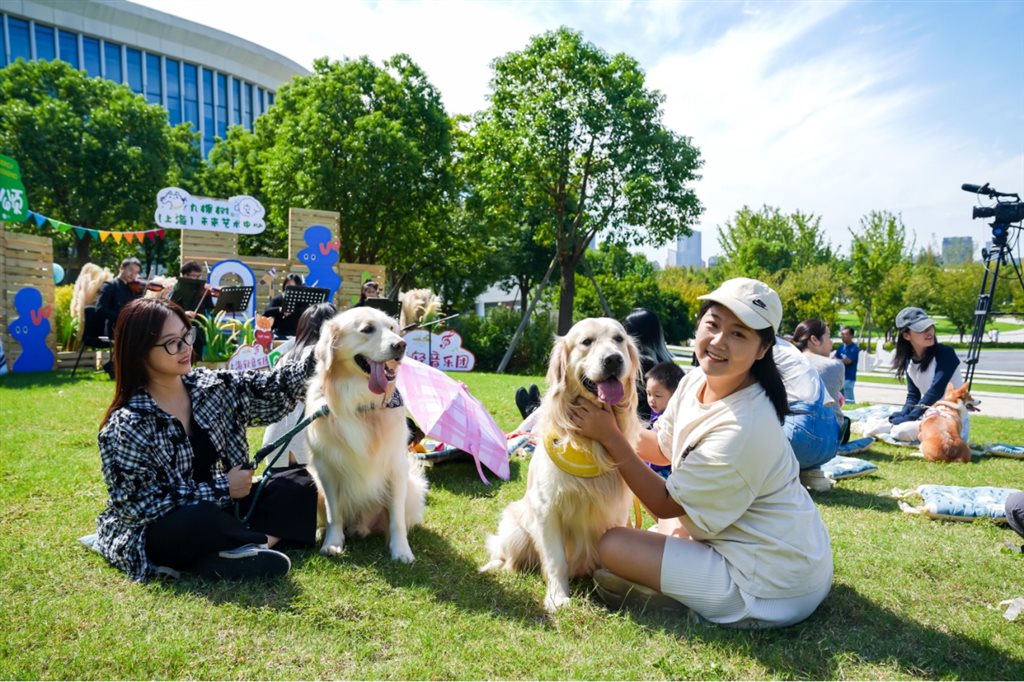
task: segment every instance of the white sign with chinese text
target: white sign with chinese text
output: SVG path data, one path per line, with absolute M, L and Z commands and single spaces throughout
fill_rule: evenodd
M 175 187 L 166 187 L 157 193 L 157 205 L 154 217 L 156 224 L 163 228 L 226 232 L 240 234 L 259 234 L 265 230 L 265 209 L 257 200 L 250 196 L 242 195 L 232 197 L 228 200 L 193 196 L 183 189 Z
M 233 370 L 270 369 L 270 364 L 268 356 L 262 347 L 258 345 L 247 344 L 239 347 L 228 361 L 228 369 Z
M 462 338 L 457 332 L 450 330 L 435 334 L 423 329 L 419 329 L 410 332 L 403 337 L 407 344 L 406 355 L 418 361 L 444 371 L 472 371 L 475 365 L 475 355 L 470 351 L 462 348 Z

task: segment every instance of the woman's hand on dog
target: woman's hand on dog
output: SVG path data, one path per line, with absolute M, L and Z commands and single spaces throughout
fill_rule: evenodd
M 227 472 L 226 476 L 228 481 L 229 489 L 229 494 L 232 499 L 240 499 L 246 497 L 249 493 L 251 489 L 253 472 L 251 469 L 243 469 L 241 465 L 238 465 Z
M 599 442 L 606 446 L 617 438 L 621 438 L 622 434 L 610 406 L 603 404 L 598 405 L 588 401 L 581 401 L 571 405 L 571 418 L 573 422 L 579 429 L 581 434 L 585 437 Z

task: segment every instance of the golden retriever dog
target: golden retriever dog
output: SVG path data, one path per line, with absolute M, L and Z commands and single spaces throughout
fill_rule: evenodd
M 538 409 L 537 446 L 529 465 L 525 497 L 509 505 L 501 516 L 497 533 L 486 540 L 491 560 L 479 570 L 528 570 L 540 566 L 546 581 L 545 608 L 551 613 L 569 602 L 569 578 L 591 575 L 599 565 L 597 543 L 608 529 L 626 525 L 633 496 L 601 444 L 581 437 L 571 419 L 571 406 L 582 399 L 610 404 L 621 430 L 635 447 L 642 427 L 636 415 L 637 397 L 636 383 L 640 369 L 636 347 L 620 323 L 608 318 L 582 320 L 554 344 L 547 373 L 547 390 Z
M 921 451 L 925 458 L 934 462 L 957 462 L 966 463 L 971 461 L 971 450 L 962 437 L 962 430 L 968 411 L 977 411 L 980 401 L 976 401 L 969 392 L 968 385 L 964 384 L 955 389 L 951 383 L 947 387 L 943 399 L 938 401 L 927 410 L 921 421 L 919 435 Z
M 441 305 L 440 298 L 429 289 L 414 289 L 403 292 L 400 296 L 401 306 L 399 321 L 399 325 L 403 328 L 409 325 L 428 321 L 437 315 Z
M 394 319 L 368 306 L 344 311 L 325 323 L 314 350 L 317 366 L 307 392 L 306 413 L 310 415 L 326 403 L 331 413 L 309 425 L 308 440 L 311 452 L 310 469 L 325 503 L 326 527 L 321 554 L 336 556 L 342 552 L 347 532 L 361 538 L 375 532 L 387 532 L 391 558 L 408 564 L 415 559 L 407 538 L 408 529 L 422 521 L 427 485 L 421 469 L 408 452 L 405 412 L 394 391 L 394 381 L 406 348 Z

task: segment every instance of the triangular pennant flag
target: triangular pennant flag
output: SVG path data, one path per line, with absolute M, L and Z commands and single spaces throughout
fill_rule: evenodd
M 88 230 L 87 230 L 92 238 L 99 238 L 99 230 L 92 229 Z
M 122 233 L 120 232 L 113 232 L 112 234 L 114 238 L 116 243 L 120 243 L 122 238 Z
M 157 232 L 157 237 L 161 240 L 165 238 L 165 233 L 164 229 L 158 229 Z
M 30 211 L 38 227 L 42 228 L 44 222 L 48 221 L 46 217 L 38 213 Z
M 144 234 L 151 240 L 149 241 L 155 241 L 156 237 L 155 231 L 148 231 Z
M 52 218 L 47 218 L 47 219 L 51 226 L 55 229 L 59 229 L 60 221 L 58 221 Z
M 145 240 L 144 239 L 145 232 L 141 231 L 138 231 L 133 233 L 137 242 L 141 243 Z
M 98 232 L 101 242 L 104 242 L 109 237 L 111 233 L 108 231 L 98 231 Z
M 124 232 L 123 235 L 125 241 L 129 243 L 133 242 L 133 237 L 134 233 L 132 232 Z
M 64 233 L 72 229 L 72 226 L 66 223 L 60 222 L 57 228 L 60 232 Z
M 74 231 L 79 238 L 84 239 L 89 236 L 89 230 L 79 227 L 74 227 Z

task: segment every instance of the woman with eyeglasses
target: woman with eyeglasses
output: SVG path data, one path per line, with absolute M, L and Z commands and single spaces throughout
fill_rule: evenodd
M 138 299 L 125 306 L 118 318 L 115 336 L 115 395 L 102 421 L 98 439 L 102 468 L 109 495 L 107 506 L 98 518 L 96 549 L 133 579 L 141 581 L 157 576 L 177 576 L 178 571 L 195 571 L 209 579 L 283 576 L 291 567 L 287 555 L 269 548 L 278 543 L 312 544 L 315 533 L 315 491 L 297 488 L 272 476 L 263 489 L 247 524 L 237 520 L 234 502 L 244 516 L 255 492 L 251 470 L 242 467 L 249 459 L 246 426 L 277 422 L 303 397 L 315 364 L 311 351 L 270 371 L 214 371 L 190 366 L 195 333 L 182 307 L 163 299 Z

